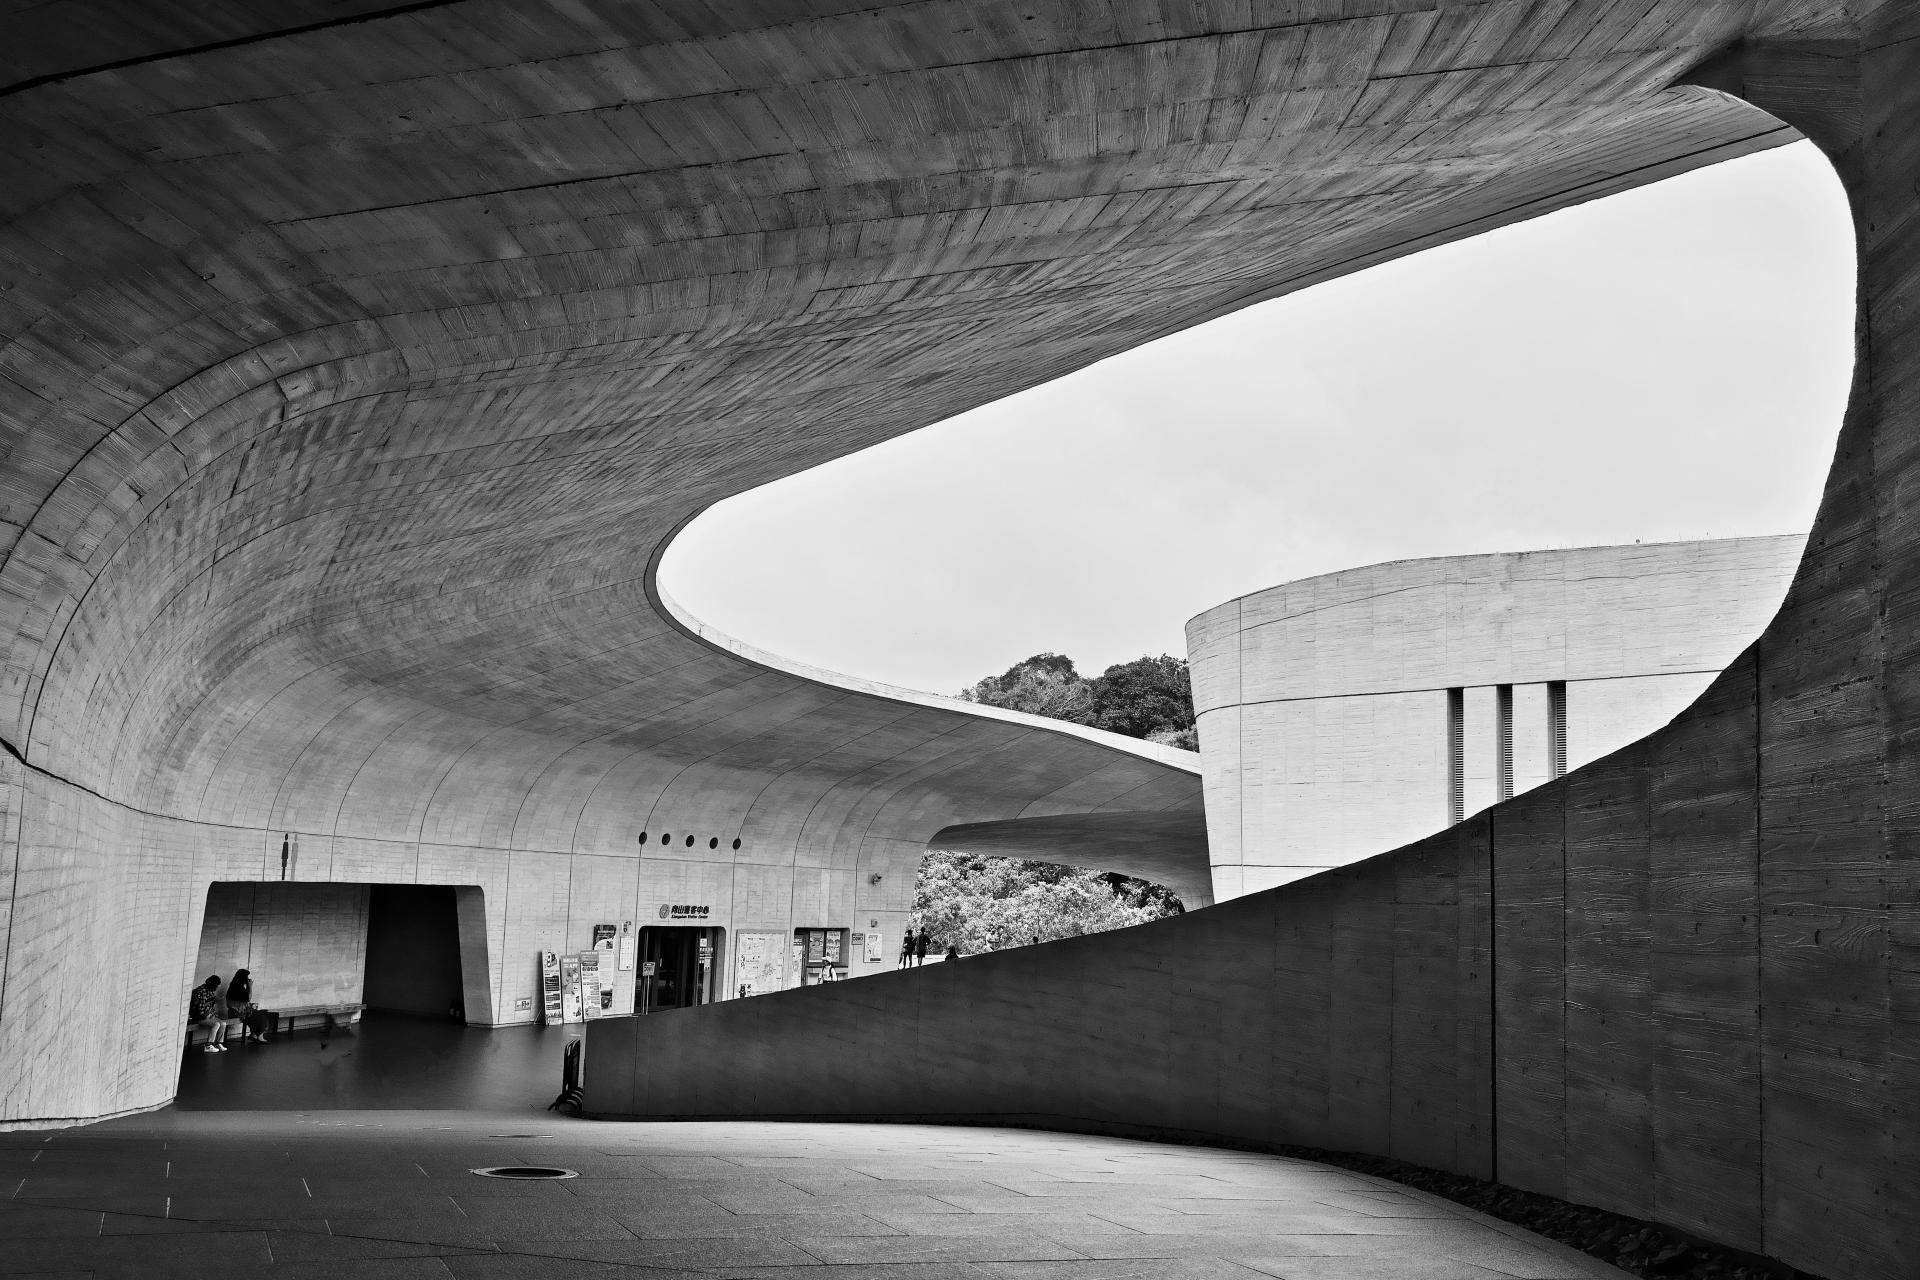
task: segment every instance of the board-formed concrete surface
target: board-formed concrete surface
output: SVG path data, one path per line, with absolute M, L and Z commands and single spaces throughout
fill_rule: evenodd
M 1133 1121 L 1232 1129 L 1292 1098 L 1278 1121 L 1678 1224 L 1830 1274 L 1901 1277 L 1915 1239 L 1915 698 L 1920 304 L 1912 194 L 1920 171 L 1920 14 L 1874 0 L 1318 0 L 1282 6 L 1019 3 L 646 7 L 589 0 L 470 0 L 376 12 L 73 0 L 0 21 L 16 81 L 0 98 L 0 700 L 7 936 L 0 1013 L 0 1117 L 91 1116 L 163 1100 L 171 1086 L 200 892 L 213 880 L 275 879 L 283 837 L 301 835 L 302 868 L 350 884 L 395 877 L 486 888 L 503 974 L 640 891 L 639 831 L 732 850 L 828 903 L 947 825 L 1063 812 L 1193 809 L 1193 775 L 1140 749 L 831 687 L 749 661 L 679 624 L 651 591 L 651 565 L 672 531 L 711 501 L 1012 392 L 1200 320 L 1388 258 L 1798 137 L 1731 91 L 1786 117 L 1833 155 L 1854 204 L 1862 246 L 1862 359 L 1824 504 L 1793 592 L 1768 634 L 1668 731 L 1412 851 L 1086 947 L 1073 1003 L 1036 981 L 955 996 L 979 1035 L 1000 1009 L 1031 1011 L 989 1084 L 1091 1079 Z M 765 998 L 768 1019 L 894 997 L 886 976 Z M 823 1098 L 871 1033 L 769 1063 Z M 646 1021 L 720 1026 L 761 999 Z M 983 1078 L 943 1062 L 911 1086 L 962 1090 Z M 1128 1022 L 1150 1006 L 1178 1011 L 1161 1034 Z M 969 972 L 1060 956 L 1056 943 Z M 1163 1058 L 1182 1090 L 1148 1084 Z
M 1406 1187 L 1322 1165 L 1276 1157 L 1028 1131 L 821 1124 L 597 1125 L 534 1113 L 333 1112 L 161 1113 L 48 1135 L 0 1135 L 0 1233 L 4 1272 L 149 1280 L 240 1274 L 288 1280 L 577 1280 L 581 1277 L 762 1280 L 1615 1280 L 1624 1273 L 1529 1233 Z M 477 1178 L 471 1168 L 530 1163 L 573 1169 L 578 1178 L 537 1184 Z
M 1785 536 L 1504 553 L 1388 562 L 1285 583 L 1216 606 L 1188 621 L 1187 636 L 1206 787 L 1207 849 L 1219 900 L 1257 891 L 1410 842 L 1625 746 L 1671 721 L 1756 638 L 1778 609 L 1801 555 L 1805 537 Z
M 637 1036 L 634 1072 L 589 1083 L 627 1114 L 1017 1116 L 1048 1124 L 1217 1135 L 1381 1153 L 1659 1221 L 1826 1276 L 1909 1280 L 1920 1232 L 1920 805 L 1920 683 L 1920 217 L 1920 11 L 1908 4 L 1757 5 L 1750 25 L 1687 78 L 1790 119 L 1831 157 L 1852 204 L 1861 258 L 1854 388 L 1808 547 L 1779 615 L 1676 721 L 1648 738 L 1413 846 L 1170 921 L 821 990 L 593 1029 L 594 1043 Z M 1630 7 L 1574 4 L 1553 11 L 1595 18 Z M 962 1061 L 931 1056 L 941 1044 L 967 1045 Z
M 1054 0 L 849 7 L 792 0 L 697 8 L 570 0 L 256 7 L 188 0 L 69 0 L 0 17 L 10 83 L 0 93 L 0 711 L 5 967 L 0 1004 L 0 1121 L 62 1120 L 155 1105 L 168 1095 L 202 897 L 212 881 L 276 880 L 290 839 L 301 878 L 455 884 L 484 897 L 485 995 L 468 1012 L 500 1022 L 533 1016 L 536 953 L 585 947 L 593 925 L 679 904 L 728 909 L 734 929 L 900 922 L 924 841 L 945 826 L 1057 813 L 1197 811 L 1193 771 L 1151 750 L 795 677 L 701 637 L 656 596 L 652 568 L 671 533 L 712 501 L 1030 386 L 1197 321 L 1404 253 L 1793 139 L 1791 128 L 1677 77 L 1731 42 L 1827 15 L 1824 0 L 1531 0 L 1082 6 Z M 120 1015 L 69 1017 L 76 965 Z

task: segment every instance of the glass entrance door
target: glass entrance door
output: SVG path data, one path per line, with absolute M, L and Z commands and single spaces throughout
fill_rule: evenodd
M 724 930 L 716 927 L 692 926 L 646 926 L 640 930 L 635 1009 L 640 1013 L 697 1006 L 712 1001 L 720 969 L 720 950 Z

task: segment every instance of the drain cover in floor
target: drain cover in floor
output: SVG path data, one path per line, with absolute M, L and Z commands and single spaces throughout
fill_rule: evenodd
M 510 1179 L 562 1179 L 578 1177 L 578 1172 L 562 1168 L 531 1166 L 503 1166 L 471 1169 L 471 1173 L 486 1177 Z

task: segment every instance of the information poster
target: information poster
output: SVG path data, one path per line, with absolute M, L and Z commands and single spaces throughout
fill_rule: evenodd
M 541 980 L 543 1021 L 548 1025 L 559 1025 L 564 1019 L 564 1004 L 560 964 L 555 952 L 546 951 L 541 954 L 542 976 Z
M 614 949 L 617 930 L 615 925 L 611 923 L 601 923 L 593 926 L 593 950 L 610 950 Z
M 583 1018 L 581 983 L 581 967 L 578 955 L 568 954 L 560 957 L 560 982 L 563 1003 L 562 1012 L 562 1021 L 569 1024 L 581 1022 Z
M 884 947 L 883 934 L 877 931 L 870 931 L 864 935 L 864 958 L 867 963 L 875 963 L 884 962 L 886 958 Z M 862 935 L 854 935 L 858 938 Z
M 787 941 L 785 934 L 774 932 L 749 932 L 740 932 L 735 939 L 737 949 L 735 971 L 736 995 L 743 996 L 762 994 L 782 990 L 784 986 L 784 964 Z
M 601 958 L 606 952 L 597 949 L 579 954 L 576 958 L 580 968 L 581 1009 L 583 1020 L 592 1020 L 599 1017 L 603 1007 L 602 992 Z
M 617 949 L 617 969 L 623 972 L 632 971 L 635 965 L 636 951 L 636 938 L 631 921 L 624 921 L 621 926 Z

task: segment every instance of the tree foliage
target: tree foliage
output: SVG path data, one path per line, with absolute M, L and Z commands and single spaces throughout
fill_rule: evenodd
M 1080 935 L 1141 923 L 1179 912 L 1179 903 L 1162 888 L 1140 881 L 1046 863 L 953 852 L 933 852 L 925 856 L 916 886 L 915 915 L 930 935 L 929 953 L 937 955 L 953 945 L 965 954 Z M 1116 891 L 1112 880 L 1126 881 L 1129 888 Z
M 1040 653 L 1016 664 L 1000 676 L 983 679 L 958 695 L 964 700 L 1082 724 L 1092 724 L 1093 704 L 1086 680 L 1078 674 L 1071 659 L 1055 653 Z
M 1087 682 L 1094 711 L 1092 725 L 1117 733 L 1194 749 L 1195 716 L 1187 661 L 1162 654 L 1111 666 L 1100 676 Z
M 1045 651 L 1014 665 L 999 677 L 987 677 L 959 694 L 964 700 L 1065 720 L 1191 750 L 1197 747 L 1190 678 L 1186 661 L 1162 654 L 1111 666 L 1098 677 L 1081 677 L 1069 657 Z
M 1163 886 L 1118 874 L 1078 870 L 1052 863 L 934 851 L 924 858 L 916 889 L 914 916 L 930 933 L 930 953 L 955 946 L 964 953 L 1080 935 L 1144 922 L 1183 911 L 1181 901 Z M 985 678 L 958 695 L 964 700 L 1091 726 L 1190 750 L 1198 747 L 1187 662 L 1164 654 L 1112 666 L 1096 678 L 1083 677 L 1067 656 L 1045 651 L 1016 664 L 999 676 Z

